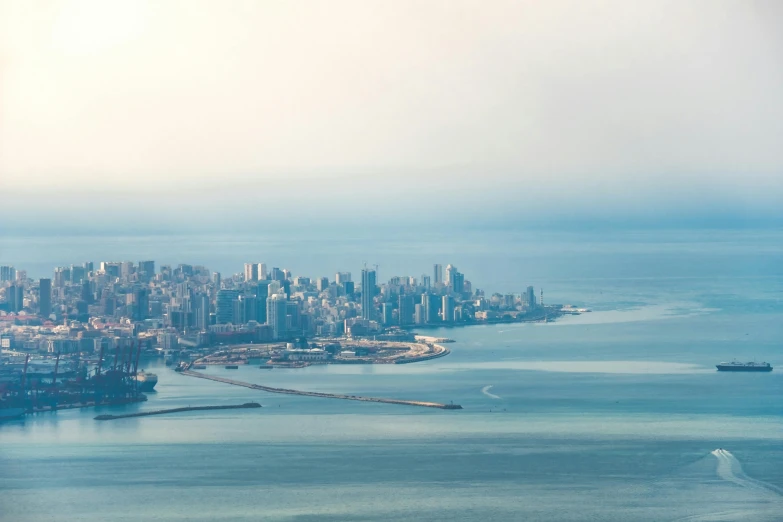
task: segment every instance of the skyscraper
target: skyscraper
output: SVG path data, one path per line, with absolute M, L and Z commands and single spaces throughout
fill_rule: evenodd
M 414 300 L 413 295 L 400 295 L 398 299 L 398 303 L 399 325 L 404 326 L 413 323 L 414 319 Z
M 451 274 L 451 288 L 454 293 L 458 295 L 464 293 L 464 275 L 458 271 L 454 270 Z
M 258 279 L 261 280 L 266 280 L 267 278 L 267 265 L 264 263 L 259 263 L 258 266 Z
M 52 280 L 47 278 L 47 279 L 39 279 L 39 314 L 41 317 L 48 318 L 52 311 L 51 301 L 52 297 Z
M 295 300 L 293 301 L 286 301 L 286 337 L 290 338 L 298 336 L 301 334 L 301 315 L 299 302 Z
M 12 266 L 0 266 L 0 281 L 14 281 L 16 277 L 16 269 Z
M 453 275 L 457 270 L 457 268 L 450 264 L 446 266 L 445 273 L 445 278 L 443 282 L 447 287 L 451 288 Z
M 245 263 L 244 268 L 244 279 L 246 282 L 255 281 L 259 280 L 259 264 L 255 263 Z
M 528 309 L 532 309 L 536 308 L 536 300 L 534 288 L 533 286 L 528 286 L 526 290 L 526 297 L 525 301 Z
M 217 292 L 216 301 L 216 322 L 219 324 L 235 323 L 234 312 L 234 302 L 239 298 L 239 292 L 236 290 L 222 289 Z
M 429 324 L 438 322 L 439 318 L 440 302 L 441 302 L 437 295 L 427 293 L 422 294 L 421 304 L 423 308 L 425 323 Z
M 366 320 L 372 320 L 374 317 L 374 300 L 376 289 L 376 274 L 375 270 L 363 269 L 362 274 L 361 304 L 362 306 L 362 318 Z
M 54 271 L 54 284 L 57 288 L 61 288 L 65 286 L 70 280 L 70 269 L 67 267 L 57 267 Z
M 381 323 L 385 326 L 391 325 L 393 321 L 393 309 L 391 303 L 383 303 L 381 306 Z
M 421 303 L 416 303 L 414 309 L 414 320 L 415 324 L 425 324 L 425 320 L 424 307 Z
M 86 271 L 83 266 L 75 265 L 70 265 L 70 282 L 73 284 L 81 284 L 86 276 Z
M 352 281 L 351 280 L 351 276 L 350 272 L 337 272 L 335 277 L 335 281 L 337 285 L 342 285 L 346 282 Z
M 274 294 L 268 298 L 266 302 L 267 306 L 267 324 L 272 328 L 274 340 L 278 340 L 286 338 L 287 316 L 287 300 L 285 296 L 281 294 Z
M 138 321 L 143 321 L 149 316 L 149 290 L 145 287 L 138 286 L 133 288 L 133 301 L 132 310 L 133 320 Z
M 206 330 L 210 324 L 210 302 L 208 294 L 198 294 L 193 302 L 195 317 L 195 326 L 201 330 Z
M 23 286 L 14 284 L 9 286 L 6 290 L 6 299 L 9 304 L 9 308 L 11 312 L 19 312 L 23 307 L 23 296 L 24 290 Z
M 454 319 L 454 298 L 449 295 L 444 295 L 442 298 L 442 318 L 443 322 L 452 322 Z
M 318 291 L 322 291 L 326 290 L 329 286 L 329 281 L 327 277 L 322 277 L 317 279 L 317 289 Z
M 439 284 L 443 282 L 443 274 L 442 265 L 440 264 L 435 264 L 434 267 L 434 284 Z
M 138 264 L 138 271 L 142 280 L 146 281 L 150 281 L 155 275 L 155 262 L 150 260 L 145 261 L 140 261 Z
M 270 275 L 270 279 L 276 281 L 280 281 L 282 282 L 285 278 L 283 272 L 280 268 L 276 267 L 273 267 Z

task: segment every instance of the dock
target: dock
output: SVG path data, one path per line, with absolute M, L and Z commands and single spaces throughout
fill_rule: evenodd
M 182 370 L 180 374 L 248 388 L 273 393 L 346 400 L 415 406 L 452 410 L 462 409 L 461 405 L 419 401 L 359 396 L 305 391 L 281 388 L 277 388 L 254 384 L 216 376 L 208 375 L 190 370 Z
M 158 410 L 126 414 L 114 415 L 107 414 L 96 416 L 93 420 L 112 420 L 124 418 L 140 417 L 182 412 L 196 411 L 215 410 L 241 409 L 256 408 L 261 408 L 262 406 L 257 403 L 251 402 L 238 405 L 205 406 L 195 407 L 186 407 Z

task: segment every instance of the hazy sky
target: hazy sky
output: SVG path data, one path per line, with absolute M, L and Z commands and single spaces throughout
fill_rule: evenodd
M 700 1 L 366 1 L 57 1 L 0 0 L 0 186 L 3 215 L 41 203 L 64 219 L 95 219 L 83 203 L 93 197 L 92 209 L 143 209 L 177 214 L 193 206 L 218 218 L 240 208 L 259 216 L 284 210 L 302 215 L 325 215 L 362 207 L 387 215 L 448 207 L 466 217 L 511 211 L 522 217 L 536 214 L 606 216 L 718 212 L 782 216 L 783 192 L 783 3 L 776 0 Z

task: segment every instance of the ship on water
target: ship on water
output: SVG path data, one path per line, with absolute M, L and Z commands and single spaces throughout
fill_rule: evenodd
M 136 374 L 136 378 L 138 385 L 139 391 L 143 392 L 147 392 L 152 391 L 157 383 L 158 379 L 157 375 L 153 373 L 148 373 L 142 370 Z
M 735 360 L 731 362 L 722 362 L 716 366 L 718 371 L 743 372 L 771 372 L 773 368 L 770 363 L 764 362 L 756 363 L 758 362 L 750 362 L 744 363 Z

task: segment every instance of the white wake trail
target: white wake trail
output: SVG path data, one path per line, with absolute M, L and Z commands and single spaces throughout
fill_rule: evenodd
M 718 464 L 716 472 L 719 477 L 738 486 L 769 495 L 773 495 L 777 497 L 783 496 L 783 490 L 775 485 L 770 484 L 748 477 L 744 472 L 740 463 L 729 451 L 722 449 L 718 449 L 711 452 L 718 460 Z
M 489 391 L 493 386 L 494 385 L 489 385 L 482 388 L 481 392 L 485 395 L 491 398 L 496 399 L 501 399 L 501 397 L 491 393 Z

